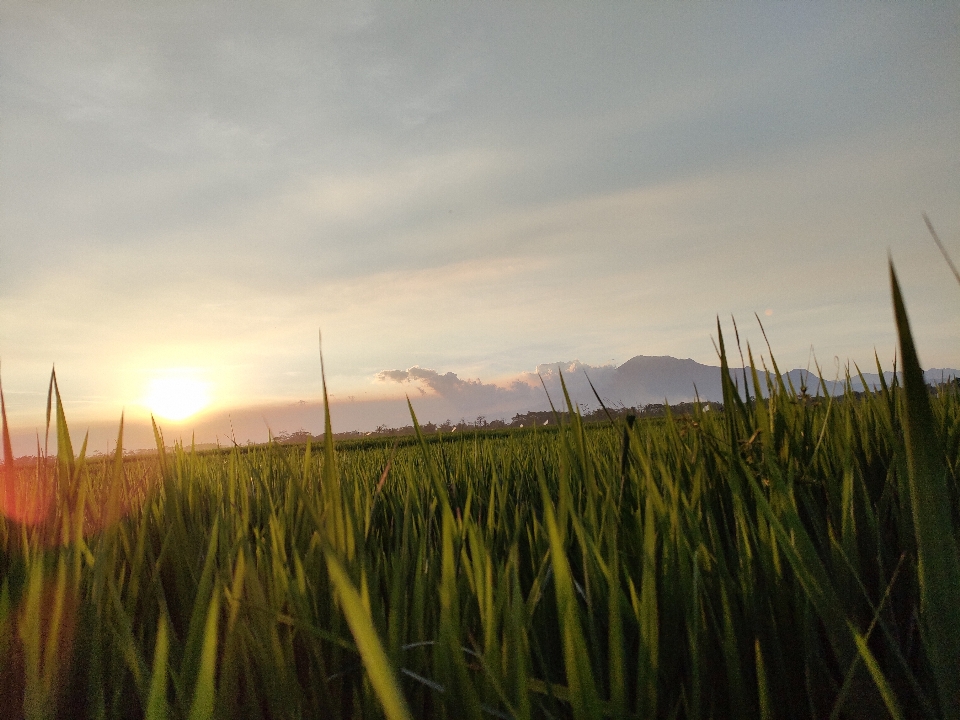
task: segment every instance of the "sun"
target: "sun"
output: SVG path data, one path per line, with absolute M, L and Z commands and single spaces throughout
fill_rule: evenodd
M 196 378 L 182 375 L 170 375 L 154 378 L 149 382 L 143 403 L 154 415 L 173 421 L 183 420 L 206 408 L 210 403 L 209 384 Z

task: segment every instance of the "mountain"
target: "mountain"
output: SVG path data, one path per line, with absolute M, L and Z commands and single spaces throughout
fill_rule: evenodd
M 720 367 L 701 364 L 691 359 L 680 359 L 669 356 L 639 356 L 632 358 L 611 371 L 599 372 L 599 367 L 589 371 L 597 375 L 594 385 L 604 402 L 613 405 L 637 406 L 663 402 L 677 403 L 692 400 L 698 396 L 702 400 L 722 400 Z M 799 392 L 804 386 L 810 396 L 823 395 L 823 389 L 815 371 L 795 369 L 783 374 L 784 383 L 792 385 Z M 576 368 L 571 364 L 571 395 L 590 405 L 596 404 L 588 385 L 572 379 Z M 960 376 L 960 371 L 950 368 L 936 368 L 925 371 L 925 378 L 931 385 Z M 843 391 L 845 375 L 836 378 L 836 370 L 829 374 L 825 369 L 826 390 L 832 395 Z M 863 379 L 871 390 L 880 388 L 880 376 L 876 373 L 863 373 Z M 738 387 L 744 386 L 744 369 L 730 367 L 731 376 Z M 861 392 L 865 387 L 855 369 L 851 367 L 851 388 Z M 766 395 L 766 372 L 758 370 L 762 392 Z M 747 382 L 751 395 L 755 394 L 749 366 L 746 370 Z M 893 378 L 893 372 L 884 372 L 884 380 L 889 384 Z

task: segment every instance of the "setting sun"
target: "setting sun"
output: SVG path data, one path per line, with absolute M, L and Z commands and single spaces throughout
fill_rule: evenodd
M 172 375 L 151 379 L 143 403 L 154 415 L 174 421 L 182 420 L 202 410 L 210 404 L 209 383 L 190 377 Z

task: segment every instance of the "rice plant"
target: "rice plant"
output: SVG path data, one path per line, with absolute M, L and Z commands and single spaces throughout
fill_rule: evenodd
M 772 366 L 756 397 L 743 397 L 730 379 L 724 336 L 717 326 L 725 411 L 587 425 L 565 396 L 566 418 L 558 427 L 486 434 L 416 435 L 414 442 L 361 442 L 335 449 L 328 416 L 321 446 L 273 445 L 202 453 L 180 446 L 167 453 L 159 428 L 155 457 L 124 458 L 121 427 L 115 456 L 93 460 L 75 452 L 53 376 L 47 417 L 55 420 L 57 453 L 29 468 L 14 466 L 4 412 L 0 542 L 0 706 L 12 717 L 183 718 L 439 718 L 960 717 L 960 397 L 948 386 L 932 396 L 922 379 L 900 290 L 890 269 L 904 378 L 863 394 L 830 395 L 824 381 L 817 400 L 800 393 Z

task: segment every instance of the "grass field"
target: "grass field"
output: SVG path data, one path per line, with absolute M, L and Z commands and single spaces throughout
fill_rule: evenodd
M 895 279 L 894 304 L 901 341 L 902 382 L 863 397 L 799 398 L 795 388 L 771 383 L 762 398 L 741 399 L 732 383 L 725 386 L 724 411 L 586 426 L 575 414 L 559 428 L 353 443 L 347 448 L 272 445 L 201 454 L 182 447 L 147 458 L 88 461 L 72 447 L 54 382 L 51 411 L 58 435 L 58 458 L 29 471 L 5 464 L 0 533 L 0 707 L 15 717 L 178 718 L 301 717 L 388 718 L 815 717 L 960 717 L 960 397 L 948 387 L 934 397 L 923 383 Z M 721 334 L 723 378 L 730 375 Z M 4 422 L 5 458 L 12 458 Z

